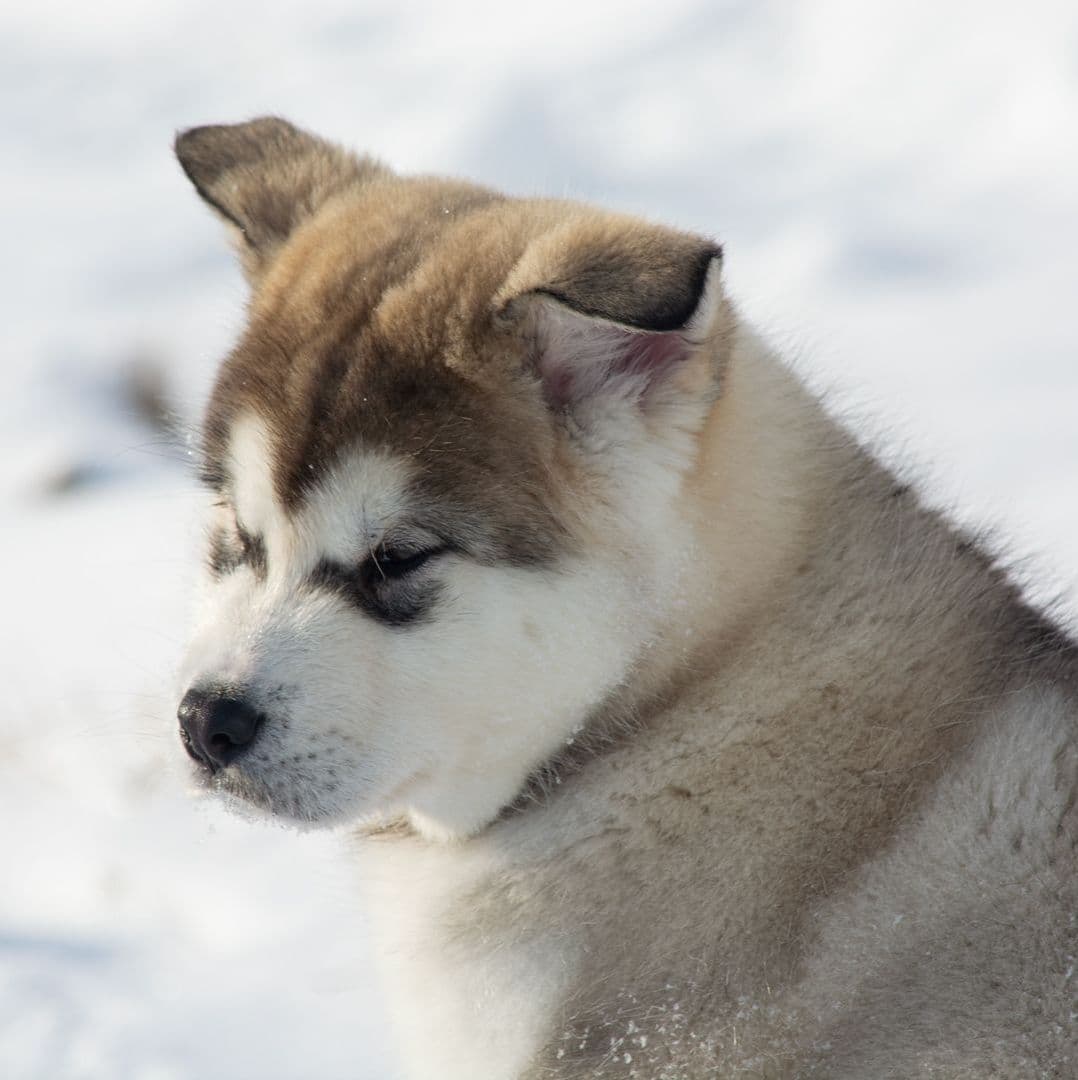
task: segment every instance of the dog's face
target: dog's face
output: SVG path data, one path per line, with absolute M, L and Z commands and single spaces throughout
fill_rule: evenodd
M 222 367 L 205 421 L 204 472 L 214 494 L 204 614 L 185 664 L 180 734 L 206 783 L 285 817 L 305 821 L 406 817 L 428 837 L 460 837 L 482 828 L 634 677 L 691 588 L 693 550 L 681 496 L 715 392 L 722 317 L 716 248 L 703 240 L 566 204 L 509 200 L 466 184 L 397 178 L 371 161 L 352 157 L 276 119 L 189 131 L 176 142 L 180 161 L 201 194 L 238 232 L 252 295 L 247 331 Z

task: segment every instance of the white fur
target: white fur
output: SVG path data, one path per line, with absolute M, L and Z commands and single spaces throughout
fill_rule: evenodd
M 566 935 L 535 927 L 535 932 L 500 940 L 494 948 L 477 952 L 445 931 L 446 901 L 482 888 L 503 862 L 498 848 L 479 837 L 465 845 L 430 844 L 421 839 L 393 836 L 362 843 L 360 880 L 366 901 L 378 921 L 374 941 L 378 982 L 386 988 L 397 1048 L 409 1077 L 449 1080 L 504 1080 L 521 1075 L 543 1035 L 546 1022 L 571 981 L 576 944 Z

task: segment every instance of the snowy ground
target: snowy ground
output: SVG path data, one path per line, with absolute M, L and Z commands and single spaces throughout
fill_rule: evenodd
M 188 799 L 177 771 L 172 672 L 183 637 L 201 504 L 180 449 L 138 417 L 129 371 L 162 367 L 179 413 L 195 418 L 215 361 L 239 323 L 243 292 L 218 230 L 169 157 L 175 128 L 273 111 L 383 156 L 401 169 L 464 173 L 512 190 L 578 196 L 710 232 L 725 242 L 730 290 L 811 378 L 864 420 L 886 452 L 913 463 L 934 496 L 969 520 L 995 523 L 1046 595 L 1059 594 L 1070 617 L 1078 610 L 1078 274 L 1078 10 L 1070 0 L 1010 4 L 763 0 L 451 5 L 377 2 L 288 5 L 110 1 L 99 5 L 43 2 L 0 10 L 0 183 L 4 216 L 0 500 L 3 691 L 0 707 L 0 1075 L 8 1080 L 386 1079 L 395 1071 L 368 969 L 357 892 L 332 835 L 298 835 L 234 820 Z

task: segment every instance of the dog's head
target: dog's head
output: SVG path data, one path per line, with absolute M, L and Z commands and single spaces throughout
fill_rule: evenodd
M 175 143 L 181 164 L 199 192 L 234 230 L 252 292 L 247 329 L 221 368 L 204 424 L 204 476 L 215 496 L 204 615 L 186 661 L 180 732 L 200 774 L 210 785 L 293 819 L 308 821 L 406 816 L 427 836 L 467 836 L 493 819 L 527 781 L 664 651 L 661 639 L 693 589 L 693 534 L 681 501 L 684 478 L 697 465 L 698 437 L 715 400 L 727 313 L 720 297 L 717 247 L 703 239 L 564 202 L 509 199 L 466 183 L 398 177 L 372 160 L 350 155 L 277 119 L 188 130 Z

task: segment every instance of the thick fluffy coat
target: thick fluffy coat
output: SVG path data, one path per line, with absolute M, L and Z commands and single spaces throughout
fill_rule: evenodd
M 298 821 L 351 821 L 410 1076 L 445 1079 L 766 1077 L 1057 1076 L 1078 1075 L 1077 650 L 1065 634 L 1028 606 L 986 556 L 864 452 L 744 326 L 721 292 L 719 247 L 705 239 L 565 202 L 509 199 L 466 183 L 399 177 L 273 118 L 182 134 L 176 153 L 200 193 L 234 229 L 253 290 L 247 329 L 219 375 L 205 426 L 205 477 L 217 494 L 205 614 L 187 660 L 181 733 L 207 785 Z

